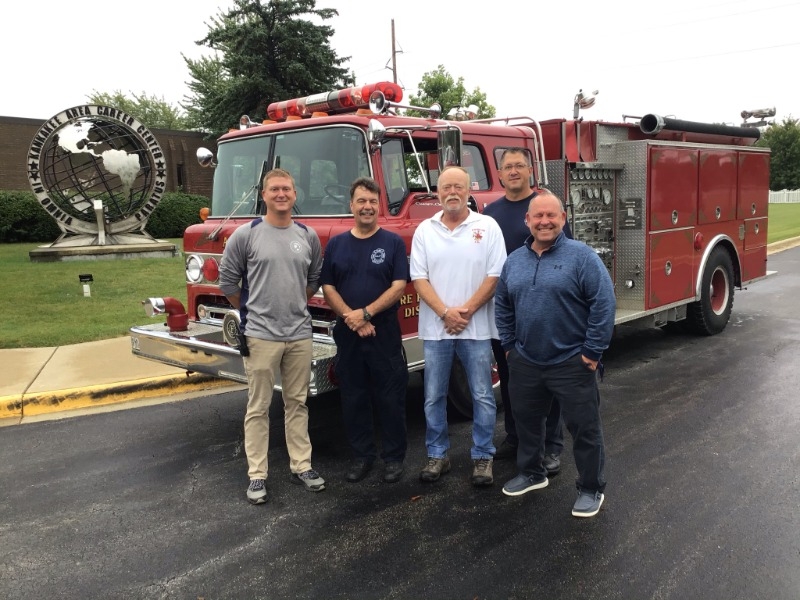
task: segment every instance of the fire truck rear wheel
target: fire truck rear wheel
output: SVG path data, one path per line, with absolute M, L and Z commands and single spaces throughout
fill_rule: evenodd
M 729 253 L 722 247 L 717 247 L 712 251 L 703 273 L 701 287 L 701 296 L 700 300 L 689 305 L 687 312 L 687 322 L 692 331 L 701 335 L 714 335 L 723 331 L 729 321 L 733 305 L 734 295 L 734 275 L 732 261 Z
M 472 396 L 470 392 L 465 369 L 457 356 L 454 359 L 448 389 L 448 403 L 461 417 L 471 420 L 473 416 Z M 496 366 L 493 362 L 492 369 L 492 378 L 493 390 L 499 386 L 499 379 L 497 372 Z M 500 407 L 503 403 L 498 403 Z

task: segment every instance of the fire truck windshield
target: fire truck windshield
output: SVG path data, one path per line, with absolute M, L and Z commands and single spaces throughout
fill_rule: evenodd
M 259 214 L 260 203 L 256 201 L 260 190 L 260 178 L 266 160 L 271 167 L 285 169 L 294 177 L 297 196 L 294 213 L 301 215 L 340 215 L 349 213 L 349 185 L 358 177 L 371 175 L 365 132 L 352 126 L 326 126 L 233 139 L 219 144 L 213 191 L 212 214 L 219 217 Z

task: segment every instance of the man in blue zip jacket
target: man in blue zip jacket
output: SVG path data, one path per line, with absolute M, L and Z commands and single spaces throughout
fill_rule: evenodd
M 604 499 L 604 443 L 599 408 L 600 400 L 596 371 L 603 352 L 608 347 L 613 332 L 615 313 L 614 289 L 608 271 L 592 248 L 583 243 L 566 238 L 563 232 L 566 216 L 561 200 L 552 193 L 544 191 L 531 200 L 525 219 L 531 234 L 523 246 L 509 256 L 503 268 L 495 293 L 496 320 L 500 341 L 507 354 L 509 369 L 509 391 L 519 439 L 517 462 L 519 474 L 503 486 L 503 494 L 517 496 L 548 486 L 547 472 L 543 464 L 545 445 L 545 423 L 553 396 L 560 403 L 565 424 L 573 439 L 573 452 L 578 473 L 576 483 L 579 494 L 571 513 L 577 517 L 592 517 L 598 513 Z

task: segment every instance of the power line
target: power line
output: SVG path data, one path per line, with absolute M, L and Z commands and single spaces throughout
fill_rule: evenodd
M 639 67 L 646 66 L 691 60 L 717 57 L 722 56 L 769 50 L 800 45 L 800 42 L 788 43 L 771 46 L 738 50 L 702 55 L 698 55 L 667 59 L 642 63 L 623 65 L 625 67 Z
M 800 5 L 797 1 L 792 3 L 784 4 L 775 6 L 763 7 L 741 12 L 721 14 L 690 20 L 672 23 L 661 24 L 653 27 L 644 29 L 644 31 L 650 31 L 691 24 L 721 19 L 736 16 L 746 15 L 761 12 Z

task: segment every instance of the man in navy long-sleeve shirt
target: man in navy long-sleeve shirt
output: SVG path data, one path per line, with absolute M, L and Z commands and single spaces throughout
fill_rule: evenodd
M 563 233 L 566 217 L 561 200 L 551 193 L 542 192 L 531 203 L 525 219 L 531 233 L 524 246 L 510 254 L 504 266 L 495 294 L 496 321 L 501 344 L 507 353 L 510 374 L 509 389 L 519 440 L 517 459 L 519 474 L 503 486 L 504 495 L 515 496 L 548 486 L 547 472 L 543 465 L 545 422 L 553 396 L 560 402 L 564 421 L 573 439 L 573 452 L 578 473 L 577 481 L 578 497 L 571 512 L 576 517 L 591 517 L 597 514 L 604 499 L 604 448 L 596 370 L 604 350 L 608 347 L 614 327 L 615 303 L 613 284 L 606 268 L 593 249 L 583 243 L 568 239 Z

